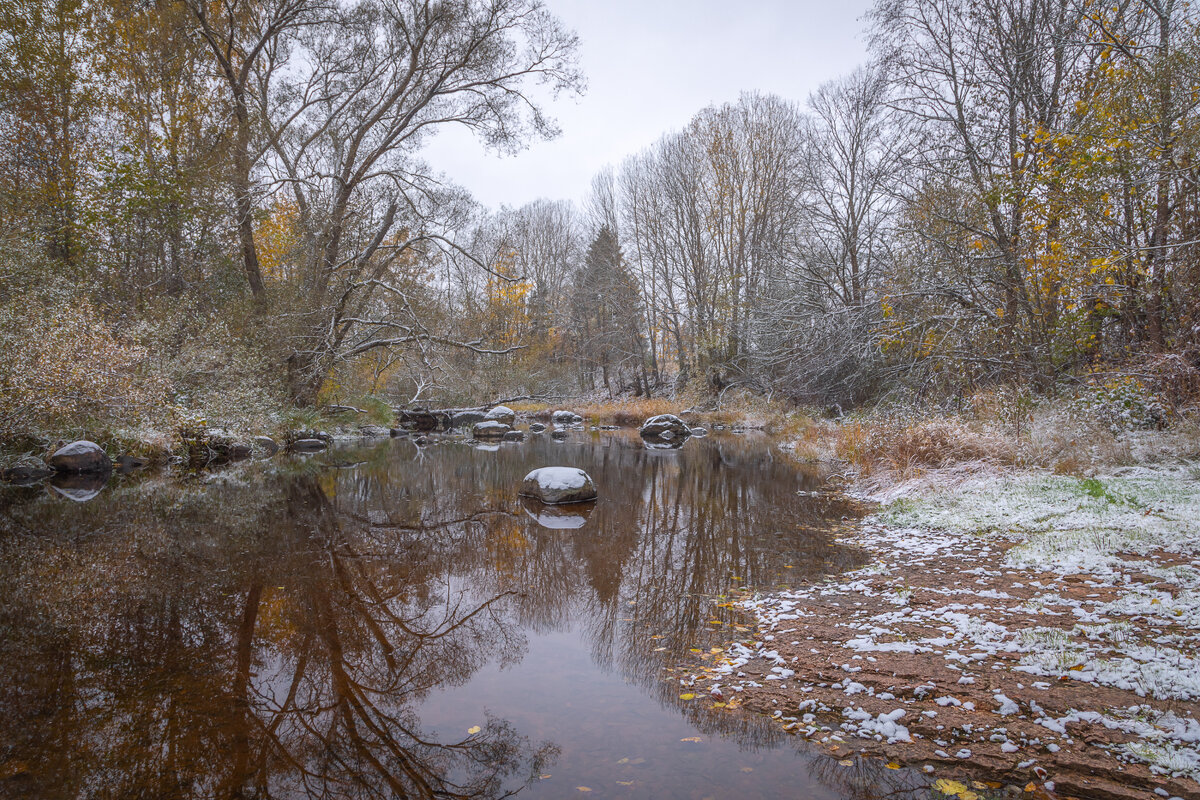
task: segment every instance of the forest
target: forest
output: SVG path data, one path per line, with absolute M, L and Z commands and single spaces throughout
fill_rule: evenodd
M 1182 0 L 878 0 L 865 20 L 870 62 L 801 99 L 746 92 L 734 101 L 698 110 L 687 125 L 596 175 L 583 204 L 548 198 L 519 207 L 485 208 L 422 159 L 423 145 L 442 130 L 462 125 L 501 154 L 556 135 L 554 102 L 586 92 L 577 37 L 539 0 L 2 0 L 0 21 L 0 431 L 8 433 L 99 427 L 166 430 L 198 419 L 261 427 L 290 407 L 465 405 L 512 398 L 721 398 L 727 390 L 826 409 L 885 402 L 955 402 L 987 387 L 1009 387 L 1022 399 L 1129 381 L 1182 397 L 1200 387 L 1200 41 L 1197 10 Z

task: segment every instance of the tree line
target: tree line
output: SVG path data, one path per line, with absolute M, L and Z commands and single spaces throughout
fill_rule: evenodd
M 582 91 L 575 36 L 537 0 L 163 0 L 4 0 L 0 12 L 0 331 L 12 356 L 0 377 L 8 398 L 0 419 L 12 425 L 58 397 L 97 398 L 204 406 L 246 384 L 301 405 L 362 392 L 403 402 L 541 393 L 663 394 L 697 386 L 716 393 L 735 386 L 803 401 L 858 403 L 895 388 L 945 393 L 1008 380 L 1050 389 L 1065 378 L 1133 359 L 1196 366 L 1200 227 L 1197 115 L 1200 75 L 1196 11 L 1176 0 L 878 0 L 868 17 L 870 63 L 817 89 L 805 102 L 754 93 L 700 111 L 686 126 L 596 176 L 585 204 L 543 200 L 518 208 L 484 209 L 420 158 L 422 144 L 446 126 L 464 126 L 500 152 L 557 132 L 547 106 L 553 95 Z

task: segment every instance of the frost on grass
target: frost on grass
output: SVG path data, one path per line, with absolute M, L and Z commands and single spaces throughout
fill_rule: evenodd
M 735 645 L 713 676 L 734 690 L 755 691 L 758 664 L 778 676 L 786 666 L 789 677 L 770 684 L 774 691 L 790 684 L 805 700 L 796 727 L 823 742 L 844 735 L 892 744 L 929 742 L 930 751 L 949 760 L 974 747 L 976 759 L 1012 760 L 1008 768 L 1042 770 L 1069 756 L 1105 757 L 1118 772 L 1139 764 L 1152 779 L 1200 780 L 1200 601 L 1200 466 L 1133 468 L 1087 480 L 1043 474 L 974 477 L 919 499 L 898 499 L 865 522 L 856 542 L 879 556 L 873 565 L 816 586 L 742 600 L 759 622 L 758 641 Z M 902 686 L 896 666 L 919 664 L 930 670 L 923 685 Z M 826 725 L 817 718 L 823 709 L 833 717 Z

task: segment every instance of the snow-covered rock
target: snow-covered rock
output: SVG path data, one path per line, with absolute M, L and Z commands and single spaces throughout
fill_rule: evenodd
M 570 467 L 556 467 L 537 468 L 525 477 L 520 490 L 521 495 L 539 500 L 547 504 L 556 504 L 586 502 L 597 498 L 597 490 L 591 477 L 581 469 Z
M 516 413 L 511 409 L 505 406 L 496 406 L 489 410 L 485 416 L 485 421 L 495 421 L 508 426 L 512 426 L 516 418 Z
M 502 439 L 507 433 L 511 431 L 511 427 L 507 424 L 494 419 L 488 419 L 476 424 L 472 429 L 472 435 L 477 439 Z
M 641 426 L 640 433 L 643 438 L 652 439 L 688 438 L 691 434 L 691 428 L 680 417 L 670 414 L 662 414 L 647 419 Z
M 58 472 L 73 473 L 101 473 L 111 471 L 112 463 L 103 449 L 92 441 L 80 440 L 71 443 L 57 450 L 48 460 L 48 465 Z
M 551 419 L 553 423 L 561 425 L 571 425 L 581 423 L 584 418 L 572 412 L 563 410 L 553 412 Z

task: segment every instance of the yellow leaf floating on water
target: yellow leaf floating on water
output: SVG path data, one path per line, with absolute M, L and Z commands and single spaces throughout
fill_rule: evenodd
M 678 696 L 682 700 L 691 700 L 695 698 L 695 693 L 684 693 Z
M 635 782 L 633 781 L 622 781 L 618 780 L 616 783 L 623 786 L 633 786 Z
M 541 774 L 538 776 L 540 780 L 545 780 L 550 778 L 553 776 L 550 774 Z
M 481 731 L 481 727 L 477 725 L 468 729 L 467 732 L 470 735 L 475 735 Z
M 576 788 L 579 792 L 588 793 L 592 791 L 589 787 L 583 786 L 577 786 Z
M 898 770 L 901 768 L 899 764 L 895 762 L 888 762 L 886 765 L 887 769 Z
M 616 762 L 618 764 L 625 764 L 629 763 L 630 759 L 628 757 L 624 757 Z
M 839 761 L 839 765 L 846 767 L 853 765 L 853 761 L 849 759 Z
M 697 736 L 687 737 L 680 739 L 681 742 L 687 742 L 698 743 L 703 741 L 701 737 Z
M 755 770 L 751 767 L 743 767 L 739 770 L 744 773 L 750 773 L 754 771 Z

